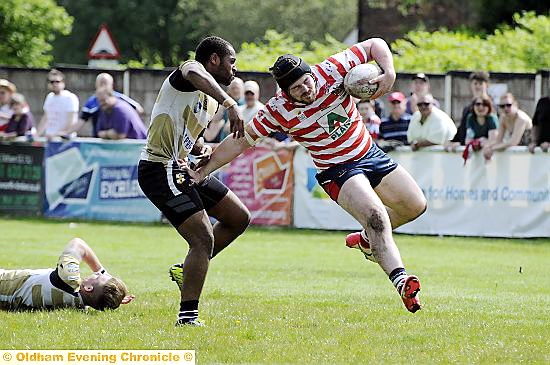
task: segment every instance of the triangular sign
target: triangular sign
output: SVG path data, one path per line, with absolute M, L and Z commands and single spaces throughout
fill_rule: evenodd
M 120 52 L 118 47 L 106 25 L 102 24 L 99 29 L 88 51 L 88 59 L 118 59 L 120 56 Z

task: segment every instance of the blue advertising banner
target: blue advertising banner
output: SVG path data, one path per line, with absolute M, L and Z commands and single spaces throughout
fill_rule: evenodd
M 45 152 L 45 210 L 44 215 L 51 217 L 64 217 L 87 218 L 102 220 L 135 221 L 145 222 L 160 221 L 161 213 L 144 195 L 139 186 L 137 179 L 137 165 L 143 142 L 131 141 L 94 141 L 87 141 L 49 142 Z

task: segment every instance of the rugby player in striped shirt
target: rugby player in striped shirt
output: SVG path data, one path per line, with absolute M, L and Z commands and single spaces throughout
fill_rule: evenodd
M 330 196 L 335 201 L 361 224 L 364 230 L 347 236 L 346 243 L 348 247 L 360 249 L 367 258 L 378 263 L 395 286 L 407 309 L 413 313 L 420 309 L 418 294 L 420 283 L 416 276 L 407 274 L 398 249 L 392 235 L 392 230 L 414 219 L 426 210 L 426 200 L 420 188 L 406 170 L 397 164 L 382 151 L 373 142 L 363 123 L 351 96 L 343 90 L 343 80 L 348 71 L 356 65 L 375 60 L 385 73 L 370 81 L 379 85 L 373 99 L 380 97 L 391 89 L 396 77 L 391 53 L 385 41 L 376 37 L 359 43 L 311 67 L 299 57 L 292 55 L 283 55 L 277 59 L 270 71 L 281 88 L 245 127 L 245 138 L 228 137 L 217 147 L 208 163 L 196 171 L 188 170 L 194 181 L 202 181 L 211 173 L 272 132 L 279 131 L 291 136 L 308 150 L 318 170 L 316 177 L 319 183 Z

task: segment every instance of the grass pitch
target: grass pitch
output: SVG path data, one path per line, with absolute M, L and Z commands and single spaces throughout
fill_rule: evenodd
M 550 286 L 547 273 L 550 265 L 550 240 L 503 240 L 448 237 L 395 236 L 408 271 L 419 276 L 423 286 L 420 296 L 425 309 L 415 314 L 408 313 L 386 276 L 377 265 L 366 261 L 361 254 L 344 246 L 344 232 L 251 228 L 223 253 L 212 261 L 200 305 L 200 315 L 207 325 L 203 328 L 173 328 L 180 298 L 177 287 L 168 277 L 167 270 L 170 264 L 181 261 L 187 251 L 186 244 L 170 226 L 67 222 L 38 220 L 0 220 L 0 268 L 52 268 L 65 243 L 74 236 L 82 237 L 92 246 L 109 272 L 121 277 L 137 297 L 134 303 L 111 312 L 67 310 L 26 313 L 0 312 L 0 349 L 196 349 L 198 362 L 204 364 L 249 363 L 275 364 L 458 363 L 548 363 L 550 331 Z

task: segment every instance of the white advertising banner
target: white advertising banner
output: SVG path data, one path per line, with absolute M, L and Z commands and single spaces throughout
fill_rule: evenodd
M 391 152 L 391 157 L 408 170 L 420 185 L 428 201 L 428 210 L 418 219 L 399 228 L 397 232 L 420 234 L 431 234 L 500 237 L 550 237 L 550 154 L 538 152 L 533 155 L 520 147 L 513 150 L 495 154 L 490 162 L 485 162 L 481 153 L 474 153 L 465 165 L 460 153 L 447 153 L 438 148 L 414 152 L 407 149 Z M 294 220 L 297 227 L 329 229 L 354 229 L 360 227 L 353 218 L 346 214 L 327 197 L 323 199 L 312 192 L 321 189 L 318 185 L 312 186 L 315 174 L 308 169 L 314 169 L 305 152 L 301 151 L 296 154 L 294 169 L 296 178 Z

